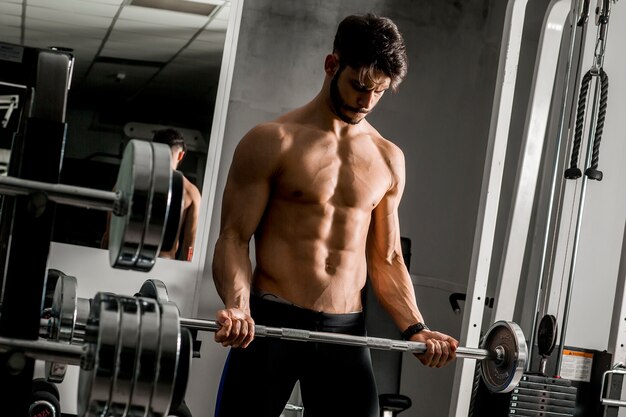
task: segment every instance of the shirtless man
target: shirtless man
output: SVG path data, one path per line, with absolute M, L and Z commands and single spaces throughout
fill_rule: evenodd
M 408 340 L 426 342 L 427 352 L 416 355 L 425 366 L 440 367 L 454 359 L 458 342 L 450 336 L 429 330 L 416 304 L 414 290 L 401 253 L 398 207 L 405 183 L 404 157 L 400 149 L 382 136 L 364 119 L 388 89 L 395 90 L 407 72 L 404 41 L 393 21 L 370 15 L 348 17 L 339 25 L 332 53 L 324 59 L 325 79 L 318 95 L 309 103 L 247 133 L 237 146 L 224 192 L 221 229 L 214 253 L 213 274 L 216 288 L 226 307 L 216 313 L 221 327 L 214 340 L 232 348 L 223 372 L 215 417 L 248 416 L 279 417 L 298 379 L 307 417 L 336 416 L 379 417 L 377 394 L 368 348 L 261 338 L 254 339 L 254 324 L 360 335 L 365 334 L 360 295 L 368 276 L 378 298 Z M 249 241 L 254 234 L 257 264 L 253 272 L 249 256 Z
M 182 246 L 180 249 L 181 259 L 189 261 L 192 260 L 194 244 L 196 234 L 199 215 L 199 209 L 201 201 L 201 195 L 197 187 L 185 177 L 183 177 L 184 190 L 183 217 L 181 225 L 182 241 Z M 183 135 L 178 131 L 172 128 L 156 131 L 152 142 L 166 144 L 170 147 L 171 155 L 171 164 L 172 170 L 176 170 L 186 154 L 186 146 Z M 159 256 L 164 258 L 175 259 L 179 246 L 180 237 L 170 251 L 162 251 Z

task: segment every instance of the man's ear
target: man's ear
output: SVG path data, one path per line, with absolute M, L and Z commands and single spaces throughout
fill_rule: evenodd
M 326 56 L 324 66 L 325 71 L 328 76 L 333 77 L 338 69 L 339 67 L 339 59 L 337 55 L 335 54 L 330 54 Z
M 183 157 L 184 159 L 185 151 L 180 151 L 178 154 L 178 161 L 182 161 Z

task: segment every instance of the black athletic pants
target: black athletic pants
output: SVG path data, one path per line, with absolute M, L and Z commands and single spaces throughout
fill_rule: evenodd
M 257 337 L 248 347 L 231 349 L 223 371 L 217 400 L 215 417 L 279 417 L 292 392 L 295 383 L 299 380 L 301 393 L 306 417 L 379 417 L 379 409 L 377 392 L 368 348 L 321 343 L 294 341 Z M 252 295 L 251 304 L 251 313 L 256 323 L 268 326 L 298 328 L 306 330 L 365 335 L 363 313 L 337 314 L 321 313 L 274 301 L 268 301 Z

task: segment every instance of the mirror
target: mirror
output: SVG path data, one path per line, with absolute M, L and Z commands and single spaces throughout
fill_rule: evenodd
M 70 51 L 75 58 L 71 86 L 68 97 L 66 142 L 61 177 L 61 183 L 106 190 L 113 190 L 124 146 L 132 138 L 151 140 L 155 131 L 172 127 L 184 135 L 187 150 L 178 168 L 198 190 L 202 190 L 222 57 L 231 4 L 229 0 L 76 0 L 31 0 L 24 4 L 0 1 L 4 24 L 0 28 L 0 42 L 43 48 L 54 47 Z M 53 241 L 92 247 L 101 247 L 107 220 L 107 212 L 58 205 Z M 19 107 L 10 118 L 9 128 L 2 129 L 2 157 L 10 148 L 10 128 L 18 118 Z M 0 91 L 0 109 L 9 100 L 11 91 Z M 176 259 L 187 259 L 187 253 L 178 253 Z

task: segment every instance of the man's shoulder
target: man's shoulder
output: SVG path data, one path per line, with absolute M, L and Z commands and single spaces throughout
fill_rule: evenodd
M 369 133 L 369 135 L 372 139 L 372 140 L 380 150 L 382 154 L 388 158 L 392 159 L 399 158 L 404 159 L 404 154 L 400 147 L 393 142 L 393 141 L 382 136 L 377 130 L 372 127 L 372 129 Z
M 183 184 L 185 192 L 186 192 L 194 196 L 200 196 L 200 193 L 198 187 L 187 178 L 183 176 Z
M 256 145 L 263 144 L 270 144 L 279 142 L 287 136 L 288 136 L 288 128 L 283 122 L 277 121 L 271 121 L 258 124 L 248 131 L 242 140 L 242 142 L 252 142 Z

